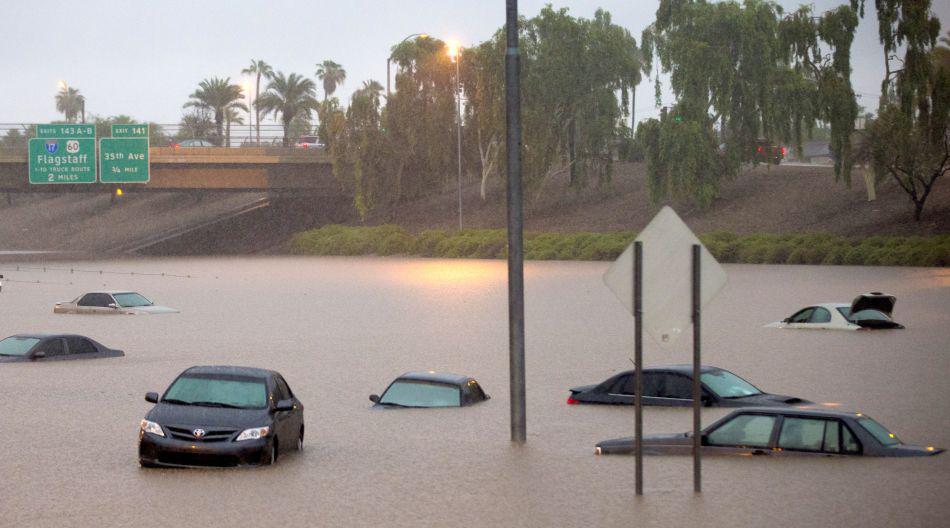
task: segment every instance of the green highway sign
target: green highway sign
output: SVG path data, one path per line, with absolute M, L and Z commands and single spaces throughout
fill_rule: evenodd
M 112 138 L 100 138 L 99 158 L 100 162 L 100 182 L 105 183 L 148 183 L 150 176 L 148 125 L 138 124 L 128 124 L 124 125 L 112 125 Z
M 111 127 L 111 134 L 113 138 L 148 138 L 149 134 L 149 125 L 145 124 L 113 124 Z
M 52 139 L 59 138 L 86 138 L 95 139 L 95 127 L 91 124 L 38 124 L 36 127 L 36 137 Z
M 29 183 L 34 184 L 89 183 L 95 183 L 97 179 L 94 132 L 93 128 L 93 134 L 87 138 L 78 139 L 62 138 L 30 138 L 28 149 Z

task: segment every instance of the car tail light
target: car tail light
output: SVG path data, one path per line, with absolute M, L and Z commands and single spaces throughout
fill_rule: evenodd
M 761 146 L 757 148 L 757 152 L 759 153 L 762 153 L 763 152 L 763 148 Z
M 573 395 L 567 398 L 566 403 L 569 405 L 575 405 L 580 403 L 579 401 L 573 398 Z
M 783 157 L 786 156 L 787 152 L 787 150 L 784 146 L 783 148 L 782 146 L 781 151 Z

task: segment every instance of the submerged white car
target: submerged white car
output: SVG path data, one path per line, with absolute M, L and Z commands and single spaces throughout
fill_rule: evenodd
M 102 291 L 86 293 L 69 302 L 61 302 L 54 304 L 53 313 L 80 314 L 126 314 L 137 315 L 171 313 L 179 313 L 176 309 L 156 305 L 151 301 L 138 293 L 129 291 Z
M 779 328 L 854 330 L 889 329 L 902 329 L 904 326 L 892 320 L 891 315 L 896 301 L 896 297 L 879 292 L 872 292 L 857 297 L 851 304 L 843 303 L 826 303 L 818 304 L 801 309 L 786 319 L 766 325 L 766 327 Z

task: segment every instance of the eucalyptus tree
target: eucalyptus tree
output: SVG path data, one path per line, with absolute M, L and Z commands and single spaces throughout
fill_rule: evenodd
M 849 140 L 858 110 L 850 80 L 850 48 L 858 18 L 852 6 L 842 6 L 815 18 L 806 6 L 786 17 L 781 5 L 765 0 L 730 1 L 713 3 L 702 0 L 660 0 L 655 21 L 643 33 L 641 41 L 642 57 L 649 71 L 656 62 L 657 70 L 668 74 L 676 102 L 656 119 L 647 120 L 638 127 L 637 136 L 645 151 L 651 195 L 655 201 L 686 199 L 706 208 L 718 196 L 721 180 L 735 176 L 743 163 L 754 162 L 756 141 L 762 137 L 793 142 L 800 148 L 803 136 L 820 120 L 830 123 L 836 176 L 850 182 Z M 657 105 L 661 87 L 657 76 Z
M 887 70 L 882 85 L 882 99 L 877 118 L 868 125 L 866 143 L 862 154 L 872 165 L 879 179 L 890 177 L 909 196 L 914 206 L 914 219 L 920 221 L 926 202 L 938 180 L 950 170 L 950 65 L 946 62 L 950 49 L 938 45 L 941 24 L 931 10 L 931 0 L 881 1 L 877 4 L 885 4 L 886 9 L 878 11 L 881 39 L 885 50 L 903 49 L 902 67 L 898 70 Z
M 522 106 L 525 186 L 528 190 L 540 192 L 548 178 L 559 172 L 568 172 L 570 186 L 585 186 L 591 174 L 601 183 L 610 179 L 615 146 L 619 138 L 621 118 L 629 115 L 629 92 L 641 81 L 641 68 L 636 41 L 627 30 L 613 23 L 608 12 L 598 9 L 592 19 L 573 18 L 566 9 L 556 9 L 546 6 L 537 16 L 526 21 L 522 31 L 523 99 Z M 503 31 L 499 31 L 488 41 L 465 51 L 461 58 L 462 81 L 466 98 L 466 129 L 474 129 L 482 173 L 482 196 L 484 200 L 487 180 L 497 172 L 504 155 L 504 61 L 505 47 Z
M 445 42 L 432 38 L 417 38 L 399 43 L 393 50 L 392 57 L 397 69 L 395 76 L 395 90 L 388 99 L 382 125 L 385 130 L 385 137 L 393 154 L 392 201 L 396 205 L 406 198 L 413 198 L 436 192 L 448 181 L 448 176 L 454 174 L 456 159 L 455 117 L 456 113 L 455 67 L 448 57 Z
M 311 111 L 316 110 L 319 104 L 316 98 L 316 86 L 312 80 L 292 72 L 287 76 L 278 71 L 273 75 L 268 84 L 267 89 L 260 97 L 259 104 L 264 114 L 273 113 L 277 118 L 278 114 L 283 127 L 283 144 L 286 148 L 290 143 L 291 124 L 299 113 L 309 118 Z
M 84 96 L 80 94 L 78 89 L 71 87 L 62 86 L 55 97 L 56 111 L 63 113 L 67 123 L 76 123 L 77 117 L 80 113 L 85 101 Z
M 247 111 L 247 107 L 240 101 L 244 98 L 241 86 L 231 83 L 229 77 L 223 79 L 216 77 L 211 77 L 200 82 L 198 89 L 189 96 L 191 100 L 184 104 L 183 108 L 192 107 L 204 109 L 213 112 L 216 131 L 215 142 L 220 146 L 224 137 L 224 124 L 226 112 L 230 109 L 242 109 Z
M 271 78 L 274 72 L 272 67 L 263 60 L 252 60 L 250 66 L 242 70 L 242 74 L 249 75 L 256 75 L 254 101 L 253 103 L 255 120 L 254 124 L 256 132 L 256 143 L 260 145 L 260 116 L 261 110 L 258 102 L 260 95 L 260 86 L 262 77 L 267 80 Z
M 336 137 L 331 149 L 331 154 L 334 160 L 334 174 L 344 183 L 344 187 L 352 193 L 354 205 L 362 220 L 370 210 L 383 203 L 390 201 L 393 195 L 393 184 L 389 160 L 391 155 L 390 144 L 386 139 L 382 128 L 381 101 L 382 85 L 374 80 L 363 82 L 363 87 L 353 93 L 344 120 L 337 122 Z

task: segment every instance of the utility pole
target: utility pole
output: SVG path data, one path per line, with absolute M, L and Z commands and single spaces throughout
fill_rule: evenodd
M 520 75 L 518 12 L 517 0 L 506 0 L 506 87 L 507 163 L 508 246 L 509 346 L 510 378 L 510 415 L 511 441 L 520 444 L 526 443 L 525 335 L 524 318 L 523 222 L 523 206 L 521 160 Z

